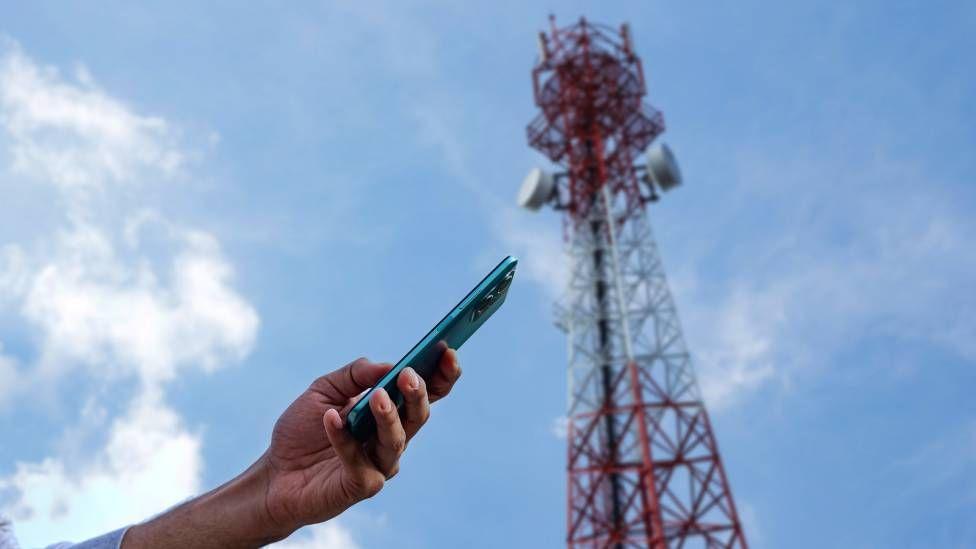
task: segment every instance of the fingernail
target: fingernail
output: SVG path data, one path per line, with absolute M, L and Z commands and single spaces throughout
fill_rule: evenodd
M 388 394 L 384 389 L 379 389 L 383 396 L 380 397 L 380 410 L 384 412 L 389 412 L 392 407 L 392 402 Z
M 411 368 L 407 367 L 405 370 L 408 374 L 408 387 L 412 390 L 416 390 L 419 388 L 420 382 L 418 374 Z

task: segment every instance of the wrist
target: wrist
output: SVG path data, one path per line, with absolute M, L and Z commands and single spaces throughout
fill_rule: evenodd
M 275 518 L 268 508 L 268 491 L 271 479 L 271 469 L 266 453 L 240 475 L 224 485 L 196 501 L 198 508 L 225 513 L 225 520 L 228 525 L 233 525 L 235 532 L 234 537 L 241 541 L 241 546 L 250 546 L 256 542 L 260 546 L 284 539 L 296 530 L 297 526 L 283 524 Z
M 267 493 L 271 476 L 266 457 L 262 456 L 242 474 L 214 490 L 181 505 L 147 522 L 133 526 L 123 538 L 122 549 L 187 546 L 198 547 L 243 548 L 260 547 L 285 538 L 296 529 L 277 523 L 267 508 Z

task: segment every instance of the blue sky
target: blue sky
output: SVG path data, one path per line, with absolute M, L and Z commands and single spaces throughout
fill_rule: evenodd
M 565 406 L 565 341 L 551 324 L 550 306 L 559 289 L 560 225 L 552 211 L 533 215 L 514 209 L 514 194 L 526 170 L 545 161 L 525 145 L 524 127 L 534 114 L 529 73 L 547 15 L 631 24 L 649 82 L 649 103 L 662 110 L 687 183 L 652 208 L 651 216 L 747 534 L 754 547 L 967 547 L 976 545 L 976 405 L 970 394 L 976 380 L 976 189 L 976 76 L 971 68 L 976 10 L 968 3 L 855 2 L 851 3 L 489 3 L 209 3 L 171 2 L 154 7 L 118 2 L 85 7 L 33 1 L 0 7 L 0 482 L 0 509 L 14 516 L 24 545 L 95 534 L 99 528 L 134 520 L 230 478 L 261 454 L 276 416 L 314 377 L 360 356 L 394 361 L 504 253 L 520 254 L 524 264 L 504 310 L 463 348 L 464 379 L 405 457 L 401 473 L 381 494 L 331 523 L 302 534 L 291 546 L 558 547 L 564 536 L 565 442 L 552 431 Z

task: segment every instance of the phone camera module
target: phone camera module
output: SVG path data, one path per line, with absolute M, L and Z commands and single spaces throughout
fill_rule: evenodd
M 480 299 L 477 307 L 471 315 L 471 322 L 476 321 L 490 308 L 494 305 L 499 298 L 503 296 L 509 287 L 514 276 L 514 271 L 511 271 L 492 289 Z
M 500 294 L 506 292 L 509 287 L 511 283 L 513 278 L 514 272 L 510 272 L 496 287 L 493 293 L 497 293 Z
M 478 320 L 494 303 L 497 298 L 496 292 L 494 290 L 483 297 L 479 303 L 478 306 L 472 315 L 472 321 Z

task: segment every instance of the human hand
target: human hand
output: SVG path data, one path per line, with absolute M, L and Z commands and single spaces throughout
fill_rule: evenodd
M 286 409 L 275 425 L 270 446 L 261 458 L 239 476 L 219 487 L 128 529 L 121 542 L 122 549 L 152 549 L 178 547 L 213 548 L 256 548 L 284 538 L 302 526 L 329 520 L 357 502 L 375 495 L 398 470 L 398 461 L 408 442 L 427 421 L 430 403 L 447 395 L 461 374 L 455 351 L 448 349 L 443 355 L 434 374 L 427 383 L 409 368 L 398 376 L 397 386 L 404 396 L 404 407 L 398 411 L 384 390 L 374 391 L 369 404 L 377 420 L 377 434 L 365 443 L 359 443 L 344 427 L 344 415 L 363 391 L 376 383 L 392 366 L 361 359 L 318 379 Z
M 345 415 L 362 392 L 373 386 L 393 365 L 374 363 L 362 358 L 315 380 L 308 389 L 285 410 L 274 427 L 270 448 L 258 462 L 267 480 L 265 505 L 270 522 L 285 535 L 304 525 L 321 522 L 336 516 L 352 505 L 379 492 L 386 481 L 399 471 L 399 459 L 407 444 L 429 418 L 429 404 L 447 395 L 461 374 L 455 351 L 449 349 L 442 355 L 437 369 L 428 383 L 409 367 L 398 376 L 397 385 L 405 400 L 399 412 L 384 389 L 372 392 L 369 405 L 377 421 L 377 434 L 365 443 L 358 442 L 344 427 Z

